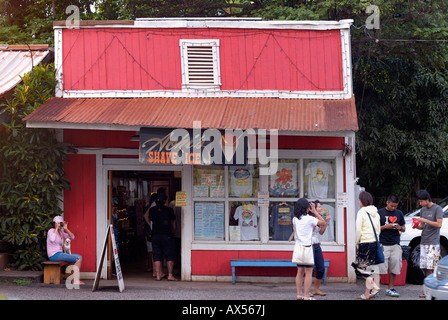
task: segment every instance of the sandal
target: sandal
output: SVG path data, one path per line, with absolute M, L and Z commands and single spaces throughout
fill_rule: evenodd
M 156 278 L 156 281 L 160 281 L 164 278 L 168 276 L 166 274 L 162 274 L 159 279 L 158 277 L 157 279 L 157 275 L 155 278 Z
M 315 292 L 313 292 L 313 295 L 320 296 L 326 296 L 326 293 L 319 291 Z
M 359 296 L 358 299 L 365 300 L 369 300 L 370 298 L 371 297 L 367 297 L 363 294 Z
M 372 289 L 370 293 L 370 298 L 374 297 L 379 293 L 381 289 L 379 288 L 377 289 Z
M 174 278 L 167 278 L 167 281 L 179 281 L 179 280 L 173 277 Z
M 303 300 L 317 300 L 315 298 L 311 297 L 303 297 Z

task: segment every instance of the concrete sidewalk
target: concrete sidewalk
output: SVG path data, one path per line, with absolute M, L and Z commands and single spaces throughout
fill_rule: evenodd
M 119 293 L 117 280 L 100 280 L 98 290 L 92 293 L 93 280 L 83 280 L 86 284 L 77 289 L 67 289 L 66 284 L 56 285 L 42 284 L 42 272 L 28 271 L 0 271 L 0 294 L 5 299 L 36 300 L 229 300 L 233 301 L 238 300 L 244 301 L 253 300 L 271 300 L 292 301 L 296 299 L 296 290 L 293 277 L 290 283 L 250 283 L 238 282 L 234 285 L 230 282 L 204 282 L 168 281 L 164 279 L 160 281 L 155 281 L 150 274 L 124 277 L 125 290 Z M 355 283 L 339 283 L 329 282 L 321 287 L 321 291 L 326 292 L 327 296 L 317 296 L 315 300 L 355 300 L 364 290 L 364 280 L 359 280 Z M 372 300 L 396 301 L 401 300 L 424 300 L 418 297 L 422 292 L 422 285 L 407 284 L 403 286 L 396 286 L 396 290 L 402 295 L 398 298 L 385 297 L 386 285 L 381 285 L 380 297 Z M 14 283 L 13 279 L 21 279 L 25 281 Z M 29 285 L 27 281 L 32 281 Z

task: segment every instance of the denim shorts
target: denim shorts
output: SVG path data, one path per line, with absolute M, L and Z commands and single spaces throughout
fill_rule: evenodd
M 58 252 L 53 255 L 54 256 L 49 257 L 49 260 L 52 261 L 64 261 L 70 263 L 76 263 L 81 257 L 81 255 L 75 254 L 67 254 L 62 252 Z

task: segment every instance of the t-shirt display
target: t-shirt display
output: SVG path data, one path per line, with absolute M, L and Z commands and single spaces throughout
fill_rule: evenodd
M 237 208 L 234 215 L 234 219 L 238 221 L 238 225 L 240 228 L 240 240 L 244 241 L 245 240 L 259 240 L 258 224 L 259 210 L 257 206 L 251 205 L 242 205 Z
M 293 197 L 297 195 L 298 188 L 297 166 L 297 162 L 290 163 L 278 162 L 278 168 L 277 172 L 273 175 L 271 175 L 270 182 L 270 196 L 291 196 Z
M 335 219 L 335 213 L 334 215 L 335 210 L 334 207 L 327 204 L 321 204 L 322 212 L 322 216 L 324 220 L 328 214 L 329 216 L 330 214 L 331 219 L 327 224 L 325 231 L 322 235 L 318 234 L 318 238 L 320 242 L 331 242 L 335 241 L 335 223 L 334 217 Z
M 230 196 L 243 198 L 244 197 L 253 197 L 253 180 L 254 170 L 249 167 L 238 167 L 229 169 L 230 181 Z
M 328 198 L 329 180 L 329 176 L 333 176 L 334 174 L 332 169 L 332 165 L 328 162 L 320 161 L 313 161 L 308 164 L 305 172 L 305 176 L 308 176 L 308 198 L 316 198 L 320 199 L 324 198 Z
M 293 230 L 292 220 L 294 216 L 294 207 L 286 204 L 279 204 L 272 207 L 270 219 L 270 226 L 272 229 L 273 234 L 272 235 L 272 240 L 282 241 L 283 240 L 288 240 Z

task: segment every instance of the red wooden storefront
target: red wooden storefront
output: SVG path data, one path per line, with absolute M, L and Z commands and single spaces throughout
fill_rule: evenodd
M 352 93 L 349 29 L 351 21 L 328 22 L 239 20 L 227 19 L 183 19 L 153 20 L 143 19 L 138 21 L 82 22 L 79 29 L 69 29 L 61 22 L 55 22 L 56 63 L 58 83 L 56 96 L 26 118 L 28 127 L 55 128 L 62 141 L 72 144 L 77 153 L 70 154 L 65 169 L 72 188 L 64 193 L 64 214 L 76 235 L 71 250 L 83 255 L 83 277 L 91 277 L 96 270 L 106 228 L 110 221 L 109 210 L 113 203 L 108 192 L 111 175 L 114 190 L 127 195 L 127 211 L 135 213 L 154 179 L 170 181 L 171 200 L 177 190 L 187 193 L 187 205 L 181 208 L 181 274 L 183 280 L 231 280 L 230 258 L 291 258 L 292 244 L 282 239 L 275 239 L 273 208 L 283 202 L 292 203 L 299 197 L 318 198 L 312 191 L 308 168 L 318 161 L 327 169 L 328 189 L 321 201 L 326 204 L 333 217 L 331 233 L 321 241 L 325 258 L 332 261 L 327 277 L 345 281 L 354 279 L 349 262 L 354 258 L 355 177 L 354 142 L 357 127 L 356 110 Z M 292 168 L 294 194 L 274 193 L 275 178 L 258 174 L 259 167 L 255 168 L 252 190 L 243 196 L 232 194 L 232 167 L 226 166 L 208 168 L 193 165 L 151 164 L 139 162 L 139 128 L 179 128 L 192 129 L 195 121 L 200 121 L 203 129 L 255 129 L 278 130 L 278 157 L 282 167 Z M 248 241 L 235 239 L 234 231 L 239 230 L 233 218 L 234 210 L 243 203 L 257 207 L 257 193 L 268 193 L 269 207 L 258 207 L 258 238 Z M 204 84 L 194 79 L 190 49 L 205 50 L 210 66 Z M 245 268 L 238 275 L 268 278 L 294 275 L 294 270 Z M 214 226 L 214 238 L 203 232 L 201 218 L 203 209 L 214 210 L 222 223 Z M 122 252 L 125 259 L 141 253 L 133 245 Z M 206 186 L 199 181 L 212 177 L 224 181 L 222 186 L 209 181 Z M 123 218 L 118 220 L 123 231 L 133 227 Z M 137 176 L 138 191 L 131 191 L 134 182 L 132 175 Z M 141 228 L 137 224 L 133 231 L 137 239 Z

